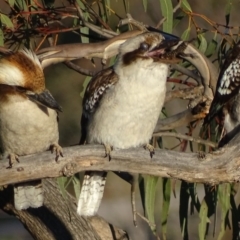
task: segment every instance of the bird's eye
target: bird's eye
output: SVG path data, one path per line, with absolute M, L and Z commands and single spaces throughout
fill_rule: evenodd
M 141 43 L 140 45 L 140 49 L 143 50 L 148 50 L 149 49 L 149 45 L 146 43 Z

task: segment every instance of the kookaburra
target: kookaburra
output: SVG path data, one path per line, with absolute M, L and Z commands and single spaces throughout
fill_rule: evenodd
M 227 55 L 219 75 L 215 95 L 213 100 L 208 114 L 205 119 L 205 123 L 209 122 L 220 110 L 223 110 L 224 118 L 224 127 L 227 133 L 233 130 L 240 122 L 240 43 L 239 41 Z
M 31 51 L 25 49 L 14 53 L 10 53 L 0 59 L 0 151 L 2 159 L 9 159 L 10 167 L 21 156 L 42 152 L 52 147 L 56 152 L 58 157 L 61 153 L 61 148 L 58 144 L 59 135 L 58 128 L 57 112 L 62 110 L 56 101 L 45 87 L 45 79 L 41 65 L 36 55 Z M 31 207 L 36 208 L 42 206 L 43 202 L 43 192 L 40 182 L 29 182 L 22 184 L 15 185 L 14 190 L 14 200 L 15 208 L 19 210 Z
M 166 90 L 166 83 L 169 71 L 169 64 L 160 57 L 164 52 L 164 37 L 158 33 L 148 32 L 126 40 L 120 47 L 118 58 L 113 66 L 98 73 L 89 83 L 86 90 L 83 101 L 83 112 L 81 121 L 82 131 L 81 145 L 85 142 L 89 144 L 99 143 L 105 145 L 106 154 L 109 155 L 112 148 L 119 149 L 125 149 L 142 146 L 146 147 L 150 151 L 150 155 L 154 154 L 154 149 L 149 143 L 150 140 L 164 103 Z M 100 172 L 86 172 L 79 199 L 77 212 L 83 216 L 90 216 L 95 215 L 98 210 L 102 198 L 106 177 L 106 173 Z

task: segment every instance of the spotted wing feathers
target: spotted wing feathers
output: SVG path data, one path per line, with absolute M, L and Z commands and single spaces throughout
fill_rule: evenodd
M 115 73 L 113 68 L 112 67 L 101 71 L 94 77 L 92 79 L 89 83 L 86 90 L 83 101 L 83 108 L 85 112 L 93 112 L 96 108 L 105 92 L 112 86 L 116 84 L 118 81 L 118 77 Z
M 235 95 L 239 93 L 240 87 L 240 43 L 239 43 L 234 46 L 234 47 L 229 54 L 228 54 L 220 72 L 217 85 L 216 92 L 210 108 L 209 113 L 205 119 L 204 123 L 211 121 L 211 120 L 223 106 L 231 100 Z
M 82 133 L 80 141 L 80 144 L 84 144 L 84 143 L 86 139 L 88 120 L 92 113 L 93 114 L 105 93 L 118 82 L 118 77 L 116 73 L 114 71 L 113 67 L 110 67 L 100 72 L 92 78 L 88 85 L 84 96 L 83 103 L 83 112 L 81 120 L 81 128 Z

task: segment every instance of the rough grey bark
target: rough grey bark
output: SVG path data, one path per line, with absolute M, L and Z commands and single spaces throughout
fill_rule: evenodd
M 104 150 L 103 146 L 97 145 L 90 145 L 70 147 L 64 149 L 64 157 L 57 163 L 54 162 L 54 157 L 48 152 L 24 157 L 20 158 L 20 163 L 15 164 L 11 169 L 7 168 L 8 164 L 7 160 L 0 162 L 0 186 L 9 185 L 0 192 L 0 208 L 6 212 L 17 216 L 31 233 L 35 239 L 127 239 L 127 236 L 121 231 L 115 230 L 102 220 L 94 218 L 90 219 L 80 218 L 76 213 L 76 205 L 70 195 L 64 198 L 60 192 L 55 180 L 50 180 L 46 178 L 74 174 L 77 172 L 88 170 L 92 170 L 103 171 L 101 170 L 149 174 L 157 176 L 174 178 L 191 182 L 199 182 L 203 183 L 216 184 L 224 182 L 238 182 L 240 179 L 240 149 L 239 144 L 240 140 L 239 127 L 224 138 L 221 143 L 222 148 L 217 151 L 202 158 L 198 153 L 185 153 L 167 150 L 156 150 L 154 157 L 150 159 L 148 151 L 142 149 L 114 150 L 112 153 L 112 160 L 109 162 L 104 156 Z M 45 201 L 44 208 L 34 209 L 26 211 L 18 211 L 14 208 L 12 203 L 13 195 L 11 184 L 35 179 L 44 179 Z M 223 145 L 231 139 L 229 144 Z M 101 233 L 105 235 L 100 237 Z
M 199 157 L 199 153 L 186 153 L 161 149 L 157 149 L 152 161 L 147 150 L 142 149 L 114 150 L 111 155 L 113 159 L 109 162 L 105 155 L 103 146 L 97 145 L 89 145 L 64 148 L 64 157 L 56 164 L 52 155 L 48 152 L 35 155 L 27 156 L 20 158 L 20 163 L 16 164 L 11 169 L 7 169 L 8 161 L 0 161 L 0 168 L 1 173 L 0 178 L 0 186 L 37 179 L 41 179 L 51 177 L 53 178 L 65 175 L 69 176 L 82 171 L 88 170 L 103 171 L 115 171 L 136 173 L 149 174 L 163 177 L 174 178 L 191 182 L 196 182 L 213 184 L 217 184 L 223 182 L 235 182 L 240 180 L 240 173 L 238 170 L 240 166 L 240 150 L 239 145 L 240 135 L 237 135 L 230 144 L 211 154 L 207 154 L 204 158 Z
M 46 179 L 43 181 L 44 193 L 44 206 L 37 209 L 31 209 L 19 211 L 14 208 L 13 203 L 13 190 L 11 185 L 0 192 L 0 208 L 7 213 L 16 216 L 23 224 L 33 237 L 34 239 L 41 240 L 83 240 L 96 240 L 107 239 L 111 240 L 116 239 L 128 239 L 124 231 L 115 228 L 100 218 L 96 217 L 89 219 L 80 217 L 76 212 L 76 207 L 73 200 L 69 194 L 64 198 L 61 193 L 55 180 L 53 179 Z

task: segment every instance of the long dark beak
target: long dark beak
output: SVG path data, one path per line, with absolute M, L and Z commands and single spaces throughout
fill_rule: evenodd
M 151 31 L 153 32 L 157 32 L 164 36 L 165 39 L 169 41 L 174 40 L 180 40 L 180 38 L 178 36 L 171 34 L 165 32 L 155 28 L 151 26 L 147 26 L 147 28 L 151 33 Z
M 160 44 L 158 47 L 160 49 L 164 49 L 169 50 L 173 47 L 177 45 L 180 41 L 179 39 L 175 39 L 167 40 L 169 39 L 164 39 Z
M 61 107 L 53 97 L 50 92 L 46 89 L 44 91 L 39 94 L 33 93 L 27 93 L 27 95 L 29 98 L 31 100 L 37 103 L 38 104 L 42 105 L 55 110 L 62 112 L 62 108 Z
M 179 39 L 175 39 L 169 40 L 164 39 L 160 44 L 148 52 L 147 55 L 151 57 L 157 56 L 161 56 L 163 54 L 167 52 L 171 52 L 173 47 L 179 44 Z

